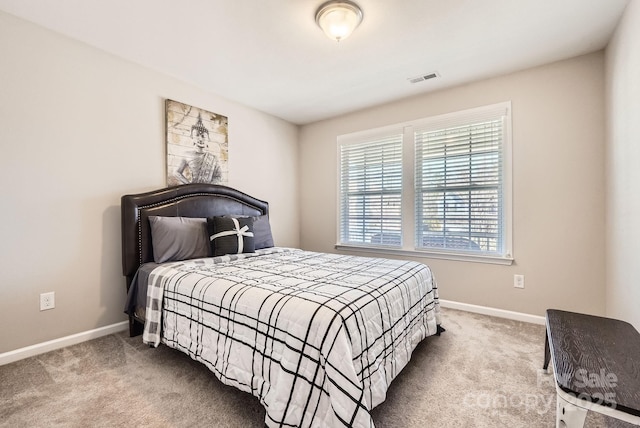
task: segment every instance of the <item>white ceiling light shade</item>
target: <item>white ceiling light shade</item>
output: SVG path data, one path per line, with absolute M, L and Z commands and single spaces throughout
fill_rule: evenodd
M 346 0 L 331 0 L 322 4 L 318 9 L 316 13 L 316 22 L 328 37 L 333 40 L 340 41 L 348 37 L 359 25 L 362 21 L 363 17 L 362 11 L 356 3 Z

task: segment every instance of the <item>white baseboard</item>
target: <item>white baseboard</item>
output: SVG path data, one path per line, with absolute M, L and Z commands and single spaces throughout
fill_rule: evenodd
M 120 332 L 128 329 L 128 321 L 118 323 L 83 332 L 41 343 L 29 346 L 0 354 L 0 366 L 33 356 L 62 348 L 111 334 Z
M 83 332 L 57 339 L 41 343 L 0 354 L 0 365 L 8 364 L 19 360 L 83 342 L 111 334 L 127 330 L 128 328 L 128 320 L 123 322 Z M 442 307 L 504 318 L 537 324 L 545 325 L 545 317 L 539 316 L 475 305 L 439 299 L 440 303 Z
M 442 307 L 460 310 L 475 313 L 520 321 L 536 324 L 545 325 L 546 323 L 545 317 L 499 309 L 488 307 L 451 301 L 440 299 L 439 300 Z

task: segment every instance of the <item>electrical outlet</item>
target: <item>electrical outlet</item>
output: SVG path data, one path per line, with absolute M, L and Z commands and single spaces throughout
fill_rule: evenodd
M 47 292 L 49 293 L 44 293 L 40 294 L 40 311 L 48 310 L 50 309 L 54 309 L 55 307 L 55 293 L 53 292 Z
M 516 274 L 514 276 L 514 287 L 517 288 L 525 288 L 525 279 L 524 275 Z

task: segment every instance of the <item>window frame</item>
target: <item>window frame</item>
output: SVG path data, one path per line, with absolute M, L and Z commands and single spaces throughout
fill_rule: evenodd
M 404 228 L 404 219 L 402 215 L 404 198 L 404 137 L 403 130 L 396 127 L 391 127 L 382 134 L 365 134 L 344 140 L 338 147 L 339 170 L 338 209 L 338 237 L 337 242 L 342 242 L 344 227 L 352 222 L 342 217 L 344 196 L 343 191 L 343 172 L 342 167 L 345 162 L 342 156 L 344 146 L 356 148 L 350 155 L 355 159 L 375 153 L 385 144 L 399 144 L 399 149 L 401 153 L 399 165 L 401 170 L 399 187 L 393 187 L 392 192 L 384 189 L 384 179 L 380 179 L 381 175 L 372 175 L 370 181 L 366 179 L 367 167 L 363 168 L 365 178 L 353 181 L 358 184 L 358 189 L 347 193 L 354 199 L 381 196 L 399 194 L 400 212 L 399 220 L 400 234 Z M 372 242 L 362 244 L 350 241 L 345 245 L 365 246 L 402 249 L 402 239 L 399 245 L 385 244 L 381 232 L 381 242 L 377 244 Z M 367 214 L 362 214 L 363 235 L 368 231 L 373 232 L 367 225 Z M 371 169 L 375 169 L 375 163 L 362 163 L 355 161 L 355 169 L 366 165 Z M 381 184 L 381 189 L 369 190 L 365 187 L 376 187 Z M 367 145 L 371 148 L 371 152 L 360 148 Z M 389 180 L 389 184 L 398 184 L 396 179 Z M 384 222 L 382 214 L 378 221 Z M 376 137 L 382 135 L 381 140 Z M 357 231 L 354 235 L 361 235 Z M 395 155 L 392 159 L 398 159 Z
M 451 260 L 508 265 L 513 263 L 512 221 L 513 217 L 512 190 L 513 175 L 512 170 L 512 132 L 511 101 L 500 103 L 438 115 L 401 123 L 338 136 L 337 141 L 337 223 L 335 248 L 341 250 L 352 250 L 382 254 L 390 254 Z M 434 126 L 446 127 L 468 124 L 476 120 L 491 120 L 499 115 L 503 117 L 502 166 L 502 193 L 503 211 L 502 215 L 503 227 L 502 232 L 503 240 L 502 254 L 485 253 L 469 251 L 457 251 L 450 249 L 417 248 L 416 238 L 417 228 L 415 221 L 416 216 L 415 181 L 416 166 L 415 151 L 416 147 L 414 130 Z M 342 195 L 341 180 L 342 161 L 341 156 L 341 147 L 346 144 L 360 144 L 377 139 L 381 139 L 399 131 L 403 134 L 402 152 L 403 164 L 401 209 L 402 223 L 401 247 L 381 246 L 369 243 L 363 244 L 345 243 L 341 242 L 341 229 L 342 225 L 341 208 Z

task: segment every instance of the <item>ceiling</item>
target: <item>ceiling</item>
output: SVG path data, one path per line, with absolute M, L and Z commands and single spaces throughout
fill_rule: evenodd
M 339 43 L 329 40 L 315 24 L 315 12 L 322 0 L 0 0 L 0 9 L 121 57 L 196 85 L 206 90 L 297 124 L 305 124 L 394 100 L 519 70 L 599 50 L 606 46 L 629 0 L 356 0 L 364 12 L 364 21 L 351 37 Z M 411 84 L 407 78 L 438 72 L 439 78 Z

